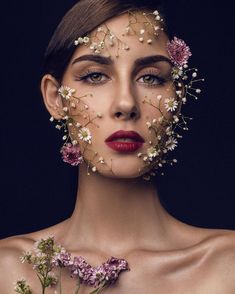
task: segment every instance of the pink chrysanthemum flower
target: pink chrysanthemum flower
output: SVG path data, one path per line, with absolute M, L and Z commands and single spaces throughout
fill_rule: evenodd
M 190 49 L 182 39 L 177 39 L 179 38 L 175 37 L 174 38 L 170 43 L 168 40 L 167 46 L 167 50 L 170 57 L 170 60 L 177 66 L 182 66 L 185 64 L 187 64 L 189 57 L 192 55 Z
M 62 157 L 63 161 L 68 163 L 72 165 L 72 166 L 76 166 L 80 164 L 83 160 L 83 156 L 82 158 L 81 153 L 79 146 L 77 145 L 72 145 L 71 143 L 67 143 L 61 148 L 60 152 L 62 153 Z

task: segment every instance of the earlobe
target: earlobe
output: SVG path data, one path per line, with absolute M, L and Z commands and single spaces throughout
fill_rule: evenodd
M 47 109 L 51 116 L 52 116 L 56 119 L 61 119 L 63 115 L 62 116 L 63 110 L 62 112 L 63 105 L 61 97 L 58 92 L 59 84 L 57 80 L 51 75 L 47 74 L 48 75 L 44 75 L 41 81 L 41 92 L 43 97 L 44 103 Z

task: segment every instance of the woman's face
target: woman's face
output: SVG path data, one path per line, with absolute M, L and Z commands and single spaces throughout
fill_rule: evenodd
M 165 33 L 160 30 L 158 36 L 148 32 L 144 35 L 145 43 L 138 39 L 142 36 L 140 32 L 146 19 L 140 13 L 135 28 L 139 35 L 133 35 L 130 31 L 127 35 L 123 33 L 129 21 L 128 13 L 108 20 L 102 27 L 110 30 L 114 35 L 118 37 L 120 42 L 110 44 L 109 40 L 105 40 L 105 47 L 97 54 L 84 44 L 79 46 L 72 57 L 63 77 L 62 84 L 76 90 L 74 96 L 81 98 L 72 98 L 68 101 L 64 100 L 64 106 L 69 107 L 68 115 L 74 119 L 68 130 L 73 140 L 77 140 L 86 163 L 91 167 L 96 167 L 96 172 L 110 177 L 133 178 L 140 176 L 151 170 L 161 155 L 164 147 L 155 147 L 159 154 L 152 155 L 154 146 L 162 146 L 168 125 L 164 121 L 172 119 L 172 112 L 168 111 L 165 102 L 176 97 L 175 89 L 172 79 L 172 65 L 164 58 L 169 58 L 166 48 L 168 39 Z M 119 144 L 124 150 L 111 148 L 105 140 L 112 134 L 120 130 L 137 132 L 145 141 L 137 144 L 138 148 L 131 143 L 134 139 L 126 139 L 130 142 L 122 143 L 110 143 L 116 146 Z M 81 130 L 84 126 L 90 131 L 91 137 L 90 142 L 81 139 Z M 101 40 L 105 32 L 94 30 L 91 35 L 94 41 Z M 155 128 L 150 128 L 149 124 L 154 121 Z M 148 39 L 152 40 L 151 44 L 147 43 Z M 129 49 L 122 48 L 128 44 Z M 118 141 L 126 141 L 119 138 Z M 125 145 L 128 150 L 125 151 Z

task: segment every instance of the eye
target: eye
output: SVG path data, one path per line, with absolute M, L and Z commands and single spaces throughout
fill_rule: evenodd
M 164 84 L 166 80 L 164 78 L 151 74 L 145 74 L 147 75 L 143 75 L 141 78 L 137 79 L 139 80 L 143 79 L 144 80 L 140 83 L 147 84 L 147 86 L 151 86 L 154 87 L 159 85 L 163 85 Z
M 87 72 L 83 75 L 79 76 L 77 79 L 78 81 L 82 81 L 89 84 L 100 84 L 106 81 L 107 76 L 101 72 L 89 72 L 89 71 Z

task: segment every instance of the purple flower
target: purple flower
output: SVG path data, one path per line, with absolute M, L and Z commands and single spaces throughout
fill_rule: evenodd
M 126 260 L 112 257 L 100 266 L 93 267 L 87 263 L 83 257 L 79 256 L 80 257 L 74 257 L 73 263 L 69 266 L 71 273 L 72 278 L 80 277 L 80 282 L 92 287 L 96 288 L 104 284 L 113 284 L 117 279 L 121 271 L 129 270 L 128 264 Z
M 51 263 L 52 267 L 58 266 L 61 267 L 67 267 L 73 264 L 71 260 L 71 254 L 67 252 L 63 249 L 62 248 L 61 252 L 58 253 L 53 256 Z
M 175 37 L 174 38 L 170 43 L 168 40 L 167 46 L 167 50 L 170 57 L 170 60 L 177 66 L 182 66 L 185 64 L 187 64 L 189 58 L 192 54 L 191 55 L 190 49 L 182 39 L 177 39 L 179 38 Z
M 129 270 L 128 264 L 126 260 L 122 259 L 114 258 L 116 257 L 111 257 L 105 264 L 104 262 L 104 266 L 106 273 L 106 280 L 108 280 L 111 284 L 115 282 L 117 279 L 121 271 L 128 270 Z
M 92 267 L 91 274 L 87 282 L 88 285 L 96 288 L 96 287 L 100 286 L 100 285 L 105 279 L 106 275 L 106 271 L 103 265 L 95 267 Z
M 80 164 L 83 160 L 82 156 L 81 155 L 80 149 L 78 145 L 72 145 L 71 143 L 67 143 L 61 148 L 60 152 L 62 153 L 62 157 L 63 161 L 68 163 L 72 165 L 72 166 L 76 166 Z
M 75 278 L 77 276 L 81 279 L 81 283 L 87 281 L 92 273 L 92 267 L 87 263 L 83 257 L 79 256 L 80 257 L 74 257 L 74 259 L 72 265 L 70 266 L 71 276 L 73 278 Z

